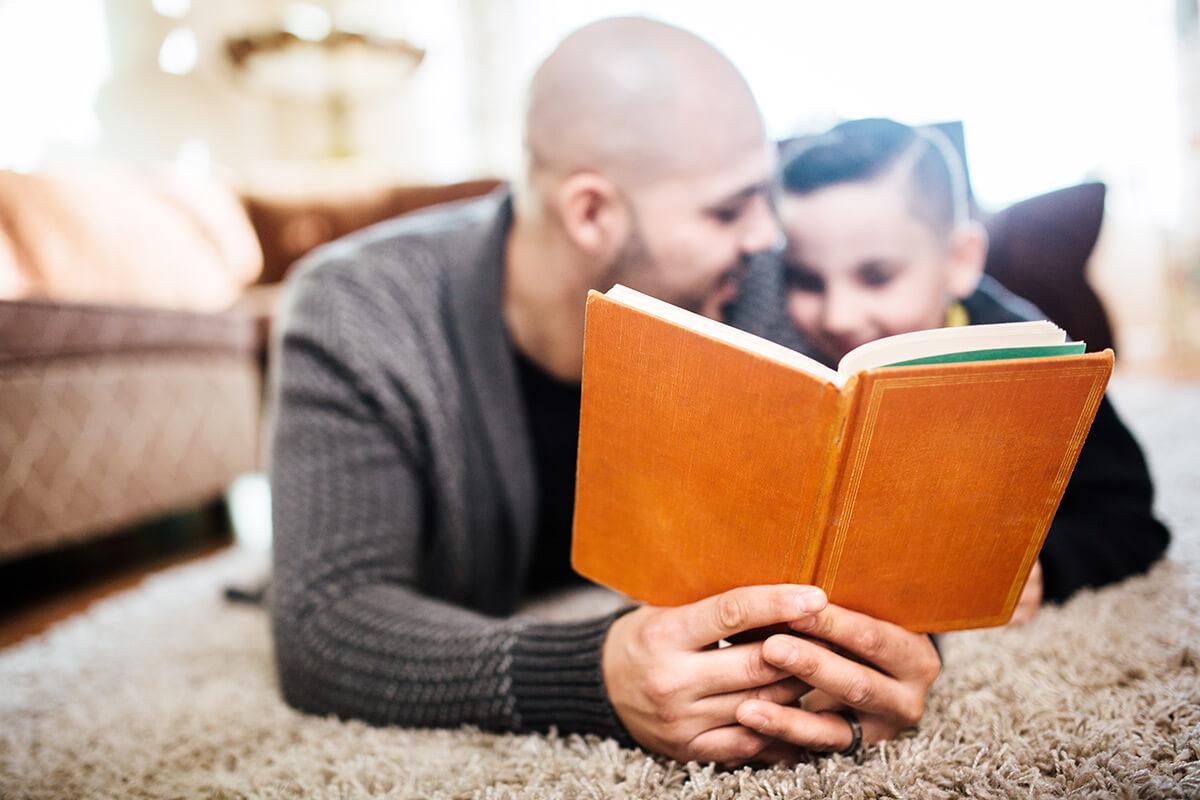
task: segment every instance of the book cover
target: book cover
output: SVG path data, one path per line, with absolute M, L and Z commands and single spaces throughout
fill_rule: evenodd
M 659 605 L 685 604 L 743 584 L 813 583 L 825 589 L 831 601 L 919 631 L 932 632 L 1003 624 L 1010 616 L 1045 537 L 1111 373 L 1112 352 L 881 367 L 857 373 L 840 382 L 593 292 L 588 299 L 572 562 L 578 573 L 636 599 Z

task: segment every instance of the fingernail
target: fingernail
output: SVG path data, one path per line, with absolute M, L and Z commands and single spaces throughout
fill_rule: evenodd
M 765 659 L 777 665 L 786 667 L 796 660 L 797 656 L 797 650 L 796 648 L 778 639 L 774 641 L 764 645 L 763 655 Z
M 766 726 L 768 721 L 766 717 L 760 713 L 756 712 L 751 712 L 739 717 L 740 721 L 743 725 L 760 731 Z
M 815 626 L 816 620 L 814 616 L 806 616 L 789 623 L 792 629 L 801 631 L 810 629 Z
M 799 590 L 794 597 L 794 601 L 797 611 L 802 614 L 810 613 L 818 611 L 824 608 L 827 602 L 824 592 L 814 587 Z

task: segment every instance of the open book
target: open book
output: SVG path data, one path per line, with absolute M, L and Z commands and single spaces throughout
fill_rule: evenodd
M 834 370 L 789 349 L 618 285 L 588 297 L 572 562 L 578 573 L 637 599 L 660 605 L 688 603 L 739 585 L 805 582 L 823 587 L 833 602 L 922 632 L 1000 625 L 1009 619 L 1048 530 L 1111 374 L 1112 352 L 1088 354 L 1049 321 L 939 329 L 889 337 L 856 348 Z

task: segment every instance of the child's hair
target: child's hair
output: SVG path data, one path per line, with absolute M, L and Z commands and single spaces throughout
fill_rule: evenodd
M 821 136 L 806 142 L 785 158 L 782 170 L 783 191 L 796 194 L 806 194 L 836 184 L 871 180 L 889 173 L 895 174 L 904 181 L 911 199 L 913 213 L 943 236 L 969 218 L 965 173 L 957 152 L 944 134 L 935 128 L 914 128 L 883 117 L 843 122 Z

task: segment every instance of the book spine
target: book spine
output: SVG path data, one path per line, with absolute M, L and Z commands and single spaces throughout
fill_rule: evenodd
M 850 422 L 856 416 L 859 394 L 858 387 L 859 377 L 854 375 L 839 391 L 835 428 L 824 469 L 825 481 L 819 497 L 816 512 L 817 525 L 816 529 L 819 540 L 816 556 L 808 582 L 813 585 L 822 586 L 838 530 L 837 509 L 835 501 L 839 494 L 846 457 L 846 447 L 851 428 Z

